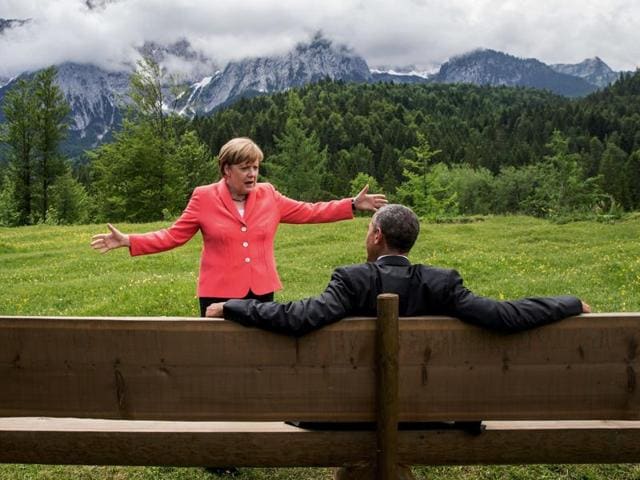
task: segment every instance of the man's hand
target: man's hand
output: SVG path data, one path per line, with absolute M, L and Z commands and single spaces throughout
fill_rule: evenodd
M 205 316 L 208 317 L 214 317 L 223 318 L 223 310 L 224 302 L 221 302 L 217 303 L 213 303 L 208 306 L 206 310 Z
M 371 211 L 375 212 L 381 207 L 387 204 L 388 202 L 384 194 L 368 194 L 369 185 L 367 184 L 358 194 L 354 199 L 354 205 L 356 210 L 365 211 Z
M 107 224 L 110 233 L 104 234 L 99 234 L 92 237 L 91 247 L 97 250 L 101 253 L 105 253 L 113 249 L 130 245 L 129 236 L 121 233 L 117 228 L 110 224 Z
M 582 305 L 582 313 L 591 313 L 591 309 L 590 305 L 589 305 L 583 301 L 581 301 Z

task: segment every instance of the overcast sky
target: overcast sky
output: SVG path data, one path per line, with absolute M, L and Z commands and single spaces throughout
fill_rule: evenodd
M 640 3 L 636 0 L 533 0 L 511 1 L 476 0 L 298 0 L 108 0 L 103 8 L 89 9 L 85 0 L 0 0 L 0 18 L 33 19 L 26 26 L 5 31 L 0 37 L 0 75 L 9 76 L 19 72 L 65 61 L 90 62 L 111 69 L 136 59 L 135 46 L 150 40 L 166 44 L 186 37 L 194 47 L 222 65 L 230 60 L 285 52 L 299 42 L 306 42 L 320 29 L 328 39 L 350 46 L 366 59 L 370 67 L 385 65 L 401 66 L 413 64 L 425 69 L 441 64 L 450 57 L 477 48 L 491 48 L 522 57 L 535 57 L 547 63 L 576 63 L 588 57 L 599 56 L 615 70 L 635 70 L 640 64 Z M 106 0 L 89 0 L 95 5 Z

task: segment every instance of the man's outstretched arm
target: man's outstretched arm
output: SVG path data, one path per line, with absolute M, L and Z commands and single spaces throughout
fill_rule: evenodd
M 261 302 L 254 300 L 232 300 L 222 303 L 213 304 L 207 308 L 207 317 L 222 317 L 247 326 L 257 327 L 279 333 L 295 336 L 300 336 L 335 322 L 349 315 L 352 308 L 353 289 L 345 279 L 338 268 L 333 274 L 330 282 L 324 292 L 318 296 L 288 303 L 266 302 Z
M 551 323 L 568 317 L 591 312 L 590 306 L 574 296 L 533 297 L 512 301 L 499 301 L 475 295 L 463 285 L 462 278 L 453 270 L 451 279 L 450 296 L 448 306 L 450 315 L 455 316 L 468 323 L 495 330 L 511 332 L 520 331 Z

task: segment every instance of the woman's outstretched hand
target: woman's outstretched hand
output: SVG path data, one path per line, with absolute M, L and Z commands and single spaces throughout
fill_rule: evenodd
M 106 224 L 111 233 L 94 235 L 91 242 L 91 247 L 97 250 L 101 253 L 105 253 L 113 249 L 121 247 L 127 247 L 130 245 L 129 240 L 129 236 L 122 233 L 115 227 L 111 224 Z
M 385 194 L 368 194 L 369 187 L 368 183 L 358 194 L 354 199 L 354 205 L 356 210 L 365 211 L 371 211 L 375 212 L 380 208 L 388 203 Z

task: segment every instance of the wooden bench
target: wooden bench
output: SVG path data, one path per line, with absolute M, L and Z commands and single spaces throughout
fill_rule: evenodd
M 640 350 L 640 313 L 589 314 L 523 333 L 506 335 L 486 331 L 447 317 L 401 318 L 397 336 L 397 297 L 384 294 L 379 301 L 380 319 L 351 318 L 298 339 L 240 326 L 223 320 L 183 318 L 112 318 L 0 317 L 0 463 L 19 463 L 208 466 L 337 466 L 359 462 L 379 463 L 378 478 L 395 478 L 395 464 L 424 465 L 640 462 Z M 460 430 L 396 430 L 397 422 L 485 420 L 486 430 L 477 436 Z M 348 422 L 377 420 L 378 431 L 309 431 L 285 425 L 284 420 Z M 376 349 L 382 338 L 391 343 L 384 347 Z

